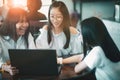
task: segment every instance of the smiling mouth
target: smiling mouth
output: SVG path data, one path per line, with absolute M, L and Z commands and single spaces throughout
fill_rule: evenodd
M 26 30 L 26 28 L 21 28 L 19 29 L 20 33 L 24 34 Z
M 59 25 L 59 23 L 52 23 L 55 25 Z
M 19 28 L 19 30 L 26 31 L 26 28 Z

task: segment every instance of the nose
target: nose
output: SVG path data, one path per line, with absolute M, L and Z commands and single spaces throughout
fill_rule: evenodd
M 23 22 L 22 25 L 24 27 L 28 27 L 30 25 L 26 22 Z
M 58 21 L 57 17 L 54 17 L 53 20 L 54 22 L 58 22 Z

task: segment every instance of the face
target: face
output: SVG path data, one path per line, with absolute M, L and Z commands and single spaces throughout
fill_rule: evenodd
M 50 18 L 52 25 L 53 23 L 54 28 L 60 28 L 61 24 L 63 20 L 63 16 L 61 12 L 60 13 L 59 8 L 52 8 L 50 12 Z
M 16 31 L 18 36 L 24 35 L 29 25 L 25 17 L 20 17 L 20 21 L 16 24 Z

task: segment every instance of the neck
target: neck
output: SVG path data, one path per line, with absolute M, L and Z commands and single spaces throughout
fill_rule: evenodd
M 61 28 L 54 28 L 53 31 L 55 34 L 58 34 L 62 32 L 64 30 Z

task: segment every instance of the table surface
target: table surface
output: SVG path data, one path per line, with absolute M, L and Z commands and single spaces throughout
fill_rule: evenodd
M 23 80 L 42 80 L 40 79 L 45 80 L 60 80 L 67 79 L 73 77 L 77 77 L 75 76 L 79 75 L 74 72 L 74 66 L 67 65 L 63 65 L 65 66 L 62 66 L 61 72 L 59 76 L 54 76 L 40 77 L 36 76 L 38 77 L 31 77 L 33 76 L 28 77 L 24 76 L 25 77 L 21 76 L 12 76 L 8 73 L 6 72 L 2 73 L 1 71 L 1 75 L 2 79 L 9 80 L 20 80 L 18 79 Z
M 72 65 L 73 66 L 69 65 L 63 65 L 61 71 L 60 75 L 58 76 L 46 76 L 40 77 L 42 76 L 35 76 L 37 77 L 33 76 L 12 76 L 8 73 L 6 72 L 2 73 L 2 71 L 0 75 L 0 80 L 74 80 L 72 79 L 77 80 L 81 80 L 79 79 L 84 80 L 92 80 L 90 79 L 94 80 L 94 76 L 90 74 L 91 75 L 84 76 L 84 75 L 89 73 L 87 72 L 85 72 L 81 74 L 76 74 L 74 71 L 74 66 Z M 80 77 L 82 78 L 77 79 L 75 78 Z

